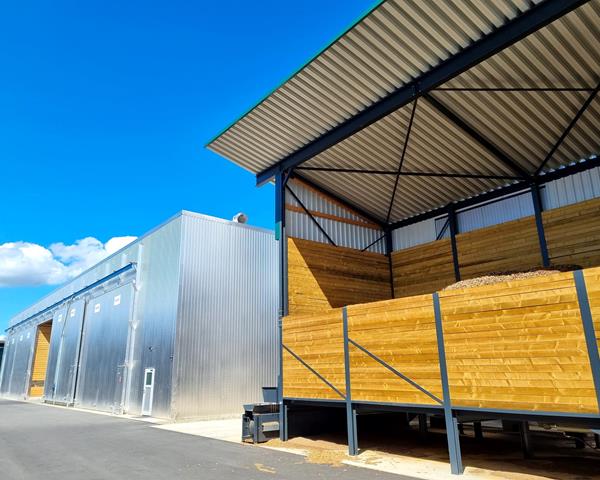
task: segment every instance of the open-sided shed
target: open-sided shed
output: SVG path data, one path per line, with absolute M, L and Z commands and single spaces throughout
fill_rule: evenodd
M 444 414 L 453 473 L 462 472 L 456 423 L 462 418 L 544 419 L 599 426 L 600 366 L 598 351 L 600 236 L 600 181 L 599 172 L 600 126 L 600 0 L 558 0 L 428 1 L 386 0 L 375 7 L 268 96 L 209 143 L 209 148 L 256 174 L 258 185 L 275 180 L 280 261 L 282 438 L 286 438 L 286 409 L 297 404 L 340 405 L 347 407 L 350 452 L 356 453 L 356 414 L 368 409 Z M 572 272 L 469 289 L 438 291 L 456 281 L 502 271 L 516 271 L 561 264 L 574 266 Z

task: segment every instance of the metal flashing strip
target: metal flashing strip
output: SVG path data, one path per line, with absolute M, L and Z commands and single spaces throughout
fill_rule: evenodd
M 600 409 L 600 359 L 598 350 L 598 346 L 590 305 L 584 276 L 581 270 L 573 271 L 579 307 L 581 315 L 590 363 L 595 389 L 598 408 Z
M 34 318 L 41 315 L 51 310 L 65 302 L 67 302 L 88 291 L 128 271 L 136 266 L 136 262 L 130 262 L 129 264 L 103 277 L 89 285 L 60 300 L 36 313 L 17 323 L 8 327 L 5 331 L 7 332 L 12 330 Z
M 284 349 L 289 353 L 298 361 L 322 381 L 339 395 L 343 399 L 345 399 L 345 395 L 341 393 L 339 389 L 338 389 L 325 378 L 309 365 L 300 357 L 284 344 L 282 344 L 283 349 Z
M 353 340 L 348 337 L 347 341 L 367 355 L 379 363 L 387 369 L 397 376 L 441 405 L 444 403 L 444 402 L 432 393 L 427 390 L 421 386 L 405 375 L 400 372 L 380 358 Z

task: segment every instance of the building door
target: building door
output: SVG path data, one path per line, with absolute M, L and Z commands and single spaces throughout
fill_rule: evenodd
M 30 379 L 29 392 L 29 397 L 40 397 L 43 395 L 48 363 L 50 341 L 52 329 L 52 321 L 38 325 L 36 333 L 33 361 Z
M 123 409 L 125 386 L 128 373 L 126 362 L 127 345 L 130 333 L 130 319 L 132 314 L 133 288 L 130 283 L 88 301 L 84 317 L 78 378 L 75 397 L 75 404 L 82 407 L 122 414 Z
M 147 416 L 151 416 L 152 412 L 152 408 L 154 387 L 155 369 L 153 368 L 146 368 L 144 374 L 144 386 L 142 404 L 142 415 Z
M 51 344 L 51 348 L 57 348 L 53 381 L 54 385 L 50 397 L 48 393 L 46 395 L 46 401 L 51 400 L 55 403 L 70 405 L 74 402 L 75 383 L 78 373 L 78 367 L 80 344 L 85 308 L 86 305 L 84 300 L 79 300 L 69 304 L 64 313 L 64 317 L 60 324 L 60 332 L 56 334 L 60 337 L 56 343 Z

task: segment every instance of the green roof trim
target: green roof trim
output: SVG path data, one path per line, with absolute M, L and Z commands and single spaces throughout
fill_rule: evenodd
M 293 78 L 306 67 L 351 30 L 375 10 L 387 0 L 377 0 L 374 5 L 373 5 L 365 11 L 345 29 L 315 54 L 308 59 L 301 67 L 296 70 L 265 95 L 255 104 L 209 140 L 204 146 L 207 147 L 234 126 L 234 125 L 245 117 L 261 104 L 270 96 L 282 86 Z

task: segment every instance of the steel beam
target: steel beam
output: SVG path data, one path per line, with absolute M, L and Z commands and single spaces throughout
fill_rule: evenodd
M 506 166 L 519 175 L 522 179 L 526 179 L 530 177 L 530 173 L 528 172 L 499 148 L 471 126 L 463 119 L 434 97 L 428 94 L 424 97 L 434 108 L 451 122 L 465 133 L 476 142 L 483 147 L 497 159 Z
M 347 307 L 343 307 L 342 311 L 343 321 L 344 351 L 345 379 L 345 396 L 347 423 L 347 431 L 349 455 L 354 456 L 358 454 L 357 430 L 356 411 L 353 407 L 352 403 L 351 388 L 350 360 L 349 351 L 348 324 Z
M 453 264 L 455 279 L 457 282 L 461 280 L 460 269 L 456 236 L 458 232 L 458 223 L 457 218 L 456 211 L 453 205 L 448 205 L 448 222 L 450 234 L 451 245 Z
M 446 359 L 441 309 L 439 296 L 436 291 L 432 296 L 434 312 L 438 349 L 440 373 L 442 384 L 444 414 L 451 467 L 451 472 L 458 475 L 463 473 L 463 469 L 457 420 L 452 411 Z
M 257 174 L 257 184 L 261 185 L 273 178 L 277 173 L 297 166 L 356 133 L 428 92 L 515 43 L 587 2 L 587 0 L 547 0 L 540 3 L 474 42 L 446 60 L 433 67 L 414 80 L 400 87 L 384 98 L 378 101 L 280 161 Z
M 322 194 L 331 198 L 350 210 L 352 210 L 367 220 L 368 220 L 382 228 L 385 226 L 382 220 L 374 215 L 364 210 L 360 207 L 346 200 L 322 187 L 294 171 L 290 176 L 292 178 L 297 178 Z
M 596 394 L 597 403 L 600 407 L 600 359 L 596 334 L 593 321 L 589 300 L 584 274 L 581 270 L 573 272 L 575 283 L 579 307 L 582 320 L 588 353 Z
M 523 181 L 503 187 L 462 200 L 453 202 L 453 206 L 457 210 L 473 206 L 511 194 L 519 192 L 526 193 L 529 188 L 530 184 Z M 549 182 L 600 166 L 600 157 L 597 156 L 592 158 L 557 169 L 551 172 L 545 173 L 533 179 L 537 185 L 542 185 Z M 447 214 L 447 206 L 442 206 L 431 210 L 397 222 L 392 223 L 388 226 L 392 230 L 417 223 L 421 221 L 442 216 Z
M 597 94 L 600 89 L 600 82 L 598 84 L 580 108 L 575 116 L 568 125 L 552 148 L 538 168 L 535 173 L 536 175 L 540 173 L 544 168 L 548 162 L 553 156 L 578 121 L 587 109 Z
M 287 441 L 287 411 L 283 399 L 283 318 L 288 314 L 287 281 L 287 241 L 285 219 L 285 190 L 288 177 L 287 172 L 278 173 L 275 179 L 275 207 L 276 239 L 278 243 L 279 269 L 279 280 L 278 285 L 279 289 L 278 328 L 279 345 L 278 372 L 278 393 L 279 413 L 280 441 Z
M 418 102 L 417 96 L 414 101 L 408 126 L 407 127 L 401 154 L 397 170 L 397 173 L 392 193 L 388 210 L 386 218 L 385 223 L 389 223 L 389 220 L 393 207 L 400 177 L 405 156 L 409 142 L 415 115 Z
M 337 246 L 336 244 L 326 231 L 308 209 L 300 199 L 290 187 L 286 185 L 286 189 L 293 197 L 300 206 L 326 238 L 332 246 Z
M 351 168 L 321 167 L 303 166 L 296 168 L 296 171 L 330 172 L 339 173 L 378 175 L 420 177 L 464 178 L 471 179 L 495 179 L 518 180 L 523 178 L 519 176 L 500 174 L 491 174 L 463 172 L 444 172 L 422 171 L 400 171 L 402 172 L 387 170 Z
M 542 263 L 544 267 L 550 267 L 550 262 L 543 221 L 542 212 L 542 205 L 539 188 L 538 184 L 533 184 L 531 187 L 531 193 L 537 232 L 540 251 L 542 259 Z

